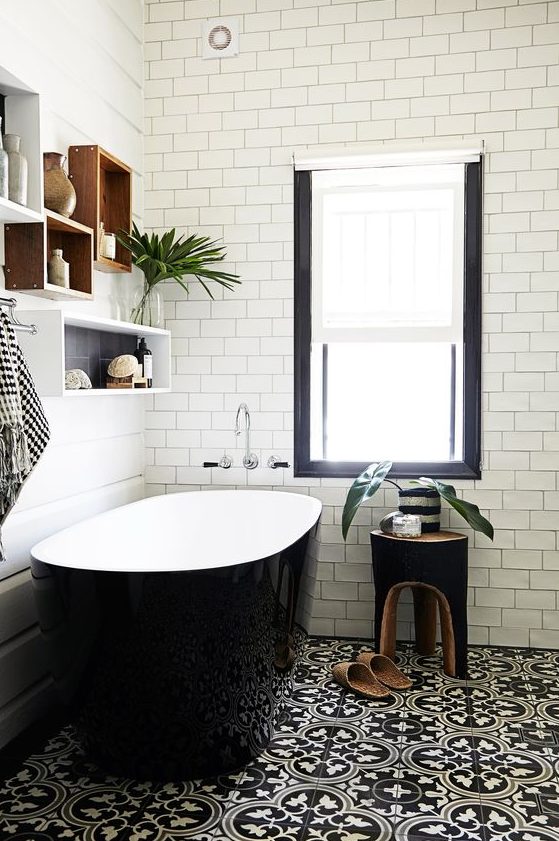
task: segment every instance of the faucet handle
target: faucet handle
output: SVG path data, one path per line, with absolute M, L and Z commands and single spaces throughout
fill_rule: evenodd
M 289 468 L 290 466 L 287 461 L 282 461 L 277 457 L 272 455 L 268 458 L 267 467 L 272 469 L 283 468 Z

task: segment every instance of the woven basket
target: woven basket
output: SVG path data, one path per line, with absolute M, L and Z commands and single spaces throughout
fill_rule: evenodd
M 435 532 L 440 530 L 440 514 L 441 506 L 439 493 L 435 490 L 424 488 L 411 488 L 399 491 L 399 511 L 404 514 L 415 514 L 420 516 L 421 522 L 422 533 L 431 532 Z

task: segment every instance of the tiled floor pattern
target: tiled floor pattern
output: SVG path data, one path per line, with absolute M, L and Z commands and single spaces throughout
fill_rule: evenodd
M 457 681 L 441 675 L 439 658 L 420 657 L 404 646 L 397 660 L 414 681 L 413 689 L 373 703 L 340 689 L 329 677 L 329 664 L 350 658 L 366 647 L 356 642 L 310 639 L 297 669 L 297 686 L 281 728 L 263 755 L 237 774 L 210 780 L 165 784 L 131 781 L 103 775 L 83 757 L 69 727 L 64 729 L 38 753 L 30 756 L 0 790 L 0 838 L 15 841 L 174 841 L 181 838 L 202 841 L 245 841 L 249 839 L 297 841 L 417 841 L 448 839 L 455 841 L 559 841 L 559 652 L 471 648 L 469 681 Z

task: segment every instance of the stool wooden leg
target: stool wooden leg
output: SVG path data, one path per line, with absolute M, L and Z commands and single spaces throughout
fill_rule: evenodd
M 439 609 L 441 632 L 443 655 L 443 665 L 444 673 L 448 676 L 453 677 L 457 677 L 456 658 L 456 649 L 453 619 L 448 603 L 446 599 L 439 598 Z
M 429 656 L 434 654 L 436 649 L 437 598 L 434 592 L 419 585 L 415 585 L 412 590 L 414 605 L 415 631 L 416 641 L 416 650 L 420 655 Z
M 401 587 L 392 587 L 389 592 L 384 603 L 378 652 L 394 660 L 396 648 L 396 623 L 397 605 Z
M 390 584 L 379 575 L 375 588 L 375 606 L 374 629 L 374 648 L 376 653 L 381 653 L 381 643 L 383 623 L 385 612 L 385 604 L 390 588 Z
M 465 602 L 462 598 L 456 599 L 448 598 L 453 650 L 455 653 L 455 660 L 453 672 L 447 671 L 445 666 L 445 672 L 461 679 L 467 678 L 467 610 Z

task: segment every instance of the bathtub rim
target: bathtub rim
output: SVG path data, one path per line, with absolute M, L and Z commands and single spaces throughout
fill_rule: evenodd
M 31 562 L 43 563 L 50 566 L 95 572 L 149 573 L 156 572 L 200 572 L 257 562 L 285 551 L 316 526 L 322 511 L 322 502 L 312 495 L 285 491 L 254 489 L 217 489 L 199 490 L 151 496 L 116 507 L 84 519 L 52 534 L 35 544 L 30 550 Z M 199 497 L 218 494 L 222 500 L 233 495 L 251 496 L 255 499 L 269 497 L 305 500 L 301 508 L 299 525 L 296 531 L 292 531 L 289 538 L 268 544 L 265 551 L 234 553 L 225 561 L 220 555 L 219 562 L 205 562 L 202 556 L 194 565 L 177 558 L 166 558 L 164 566 L 158 561 L 135 563 L 133 558 L 123 562 L 122 556 L 108 561 L 95 560 L 84 563 L 81 555 L 70 560 L 66 557 L 55 557 L 61 541 L 79 539 L 81 531 L 99 525 L 101 528 L 115 517 L 115 512 L 152 506 L 165 499 L 176 499 Z M 120 548 L 124 550 L 129 548 L 123 542 Z

